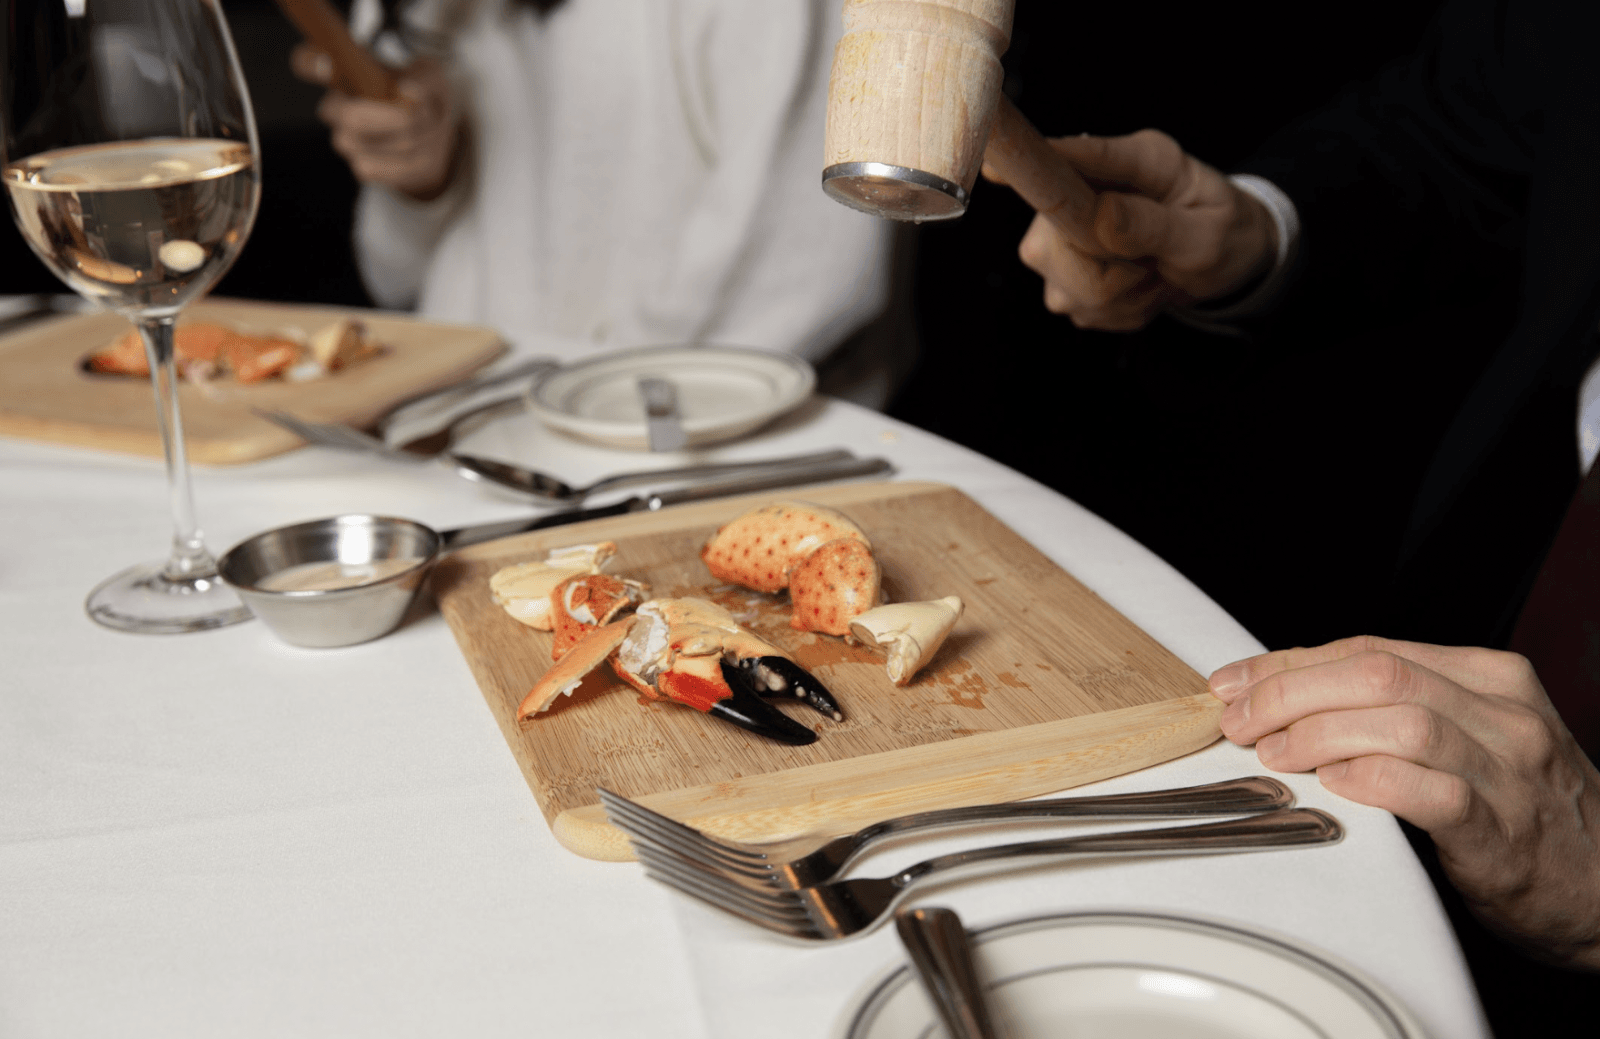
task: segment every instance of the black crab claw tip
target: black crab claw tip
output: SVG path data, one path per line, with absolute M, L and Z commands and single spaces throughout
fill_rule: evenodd
M 800 699 L 813 709 L 841 723 L 844 717 L 838 703 L 820 680 L 792 660 L 775 655 L 742 659 L 737 666 L 748 675 L 748 687 L 761 696 L 771 698 L 783 697 Z
M 752 688 L 747 672 L 723 660 L 722 665 L 723 676 L 732 691 L 731 695 L 713 703 L 708 713 L 761 736 L 786 744 L 799 746 L 811 744 L 819 738 L 814 731 L 791 719 L 759 697 Z

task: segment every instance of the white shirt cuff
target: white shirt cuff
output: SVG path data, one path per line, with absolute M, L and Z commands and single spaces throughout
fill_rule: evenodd
M 1231 183 L 1259 200 L 1267 210 L 1276 228 L 1277 250 L 1272 267 L 1263 280 L 1244 298 L 1222 307 L 1208 307 L 1202 303 L 1175 309 L 1174 313 L 1181 318 L 1200 327 L 1220 326 L 1264 311 L 1280 290 L 1297 253 L 1300 236 L 1300 220 L 1293 202 L 1284 192 L 1269 180 L 1252 174 L 1236 174 L 1229 177 Z

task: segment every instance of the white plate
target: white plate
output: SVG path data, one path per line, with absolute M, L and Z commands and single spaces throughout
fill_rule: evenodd
M 675 384 L 689 446 L 700 446 L 732 439 L 755 430 L 807 400 L 815 387 L 815 374 L 809 363 L 795 356 L 748 349 L 709 347 L 658 347 L 608 354 L 563 367 L 536 383 L 530 395 L 530 408 L 547 426 L 585 439 L 621 448 L 648 450 L 644 410 L 636 387 L 639 377 L 661 377 Z
M 1359 972 L 1285 940 L 1219 922 L 1149 913 L 1081 913 L 1038 917 L 977 931 L 979 972 L 989 980 L 994 1012 L 1009 1039 L 1425 1039 L 1414 1019 Z M 909 966 L 900 966 L 874 984 L 840 1029 L 842 1039 L 942 1039 L 946 1034 Z

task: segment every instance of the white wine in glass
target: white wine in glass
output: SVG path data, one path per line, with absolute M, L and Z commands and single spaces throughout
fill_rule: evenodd
M 121 572 L 94 589 L 85 605 L 90 617 L 109 627 L 150 634 L 201 630 L 249 619 L 250 613 L 220 579 L 196 522 L 179 408 L 173 349 L 173 324 L 182 307 L 203 295 L 233 263 L 252 227 L 260 200 L 259 145 L 246 86 L 218 0 L 4 0 L 7 34 L 0 46 L 0 169 L 17 225 L 30 246 L 52 271 L 84 298 L 129 317 L 138 327 L 149 359 L 160 435 L 166 460 L 174 533 L 168 559 Z

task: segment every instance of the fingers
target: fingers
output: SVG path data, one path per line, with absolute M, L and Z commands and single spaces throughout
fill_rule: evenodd
M 414 65 L 397 83 L 397 99 L 394 103 L 357 98 L 335 89 L 328 92 L 319 104 L 318 115 L 332 130 L 331 141 L 335 150 L 348 161 L 358 181 L 385 185 L 420 199 L 435 197 L 449 184 L 460 139 L 449 80 L 439 64 L 425 60 Z
M 1096 201 L 1095 192 L 1003 94 L 997 105 L 996 115 L 984 153 L 985 166 L 993 171 L 996 178 L 1011 187 L 1041 215 L 1050 221 L 1064 239 L 1082 251 L 1095 255 L 1101 254 L 1099 244 L 1094 240 L 1092 226 Z
M 1130 135 L 1115 137 L 1095 137 L 1086 135 L 1049 139 L 1049 144 L 1066 162 L 1098 186 L 1111 186 L 1148 196 L 1158 201 L 1165 201 L 1180 183 L 1185 154 L 1180 145 L 1169 135 L 1151 128 Z
M 327 86 L 332 80 L 334 69 L 332 59 L 328 54 L 305 42 L 301 42 L 294 47 L 290 56 L 290 65 L 292 73 L 301 80 L 320 86 Z
M 1494 706 L 1482 697 L 1439 674 L 1394 653 L 1369 651 L 1270 674 L 1256 683 L 1245 696 L 1236 697 L 1223 712 L 1221 724 L 1224 734 L 1237 743 L 1251 743 L 1294 724 L 1326 714 L 1371 713 L 1367 710 L 1403 706 L 1407 711 L 1387 719 L 1394 726 L 1382 750 L 1438 767 L 1444 762 L 1427 757 L 1437 744 L 1437 736 L 1425 731 L 1438 716 L 1474 733 L 1492 731 L 1494 726 L 1486 716 Z M 1330 749 L 1327 760 L 1301 764 L 1301 770 L 1367 751 L 1342 745 Z
M 1154 199 L 1140 195 L 1109 191 L 1100 194 L 1095 214 L 1094 237 L 1114 256 L 1127 258 L 1162 257 L 1171 251 L 1175 217 L 1171 210 Z
M 1482 772 L 1481 748 L 1438 712 L 1414 703 L 1362 709 L 1333 710 L 1312 714 L 1254 739 L 1259 760 L 1267 767 L 1279 772 L 1307 772 L 1339 762 L 1380 754 L 1431 769 L 1438 769 L 1458 775 L 1467 771 Z
M 1025 264 L 1045 278 L 1044 301 L 1050 311 L 1070 317 L 1078 327 L 1127 332 L 1142 327 L 1152 319 L 1166 301 L 1165 286 L 1152 270 L 1128 260 L 1102 259 L 1086 255 L 1065 240 L 1054 223 L 1038 215 L 1019 247 L 1019 255 Z
M 1209 679 L 1212 693 L 1230 704 L 1257 683 L 1279 672 L 1312 666 L 1368 652 L 1388 653 L 1409 660 L 1469 689 L 1495 692 L 1534 706 L 1548 701 L 1528 661 L 1520 655 L 1475 647 L 1447 647 L 1367 636 L 1358 636 L 1315 647 L 1277 651 L 1235 662 L 1218 669 Z
M 1353 801 L 1386 810 L 1427 831 L 1434 832 L 1462 824 L 1472 813 L 1474 804 L 1471 786 L 1461 777 L 1388 755 L 1375 754 L 1332 763 L 1317 769 L 1318 779 L 1330 792 Z

